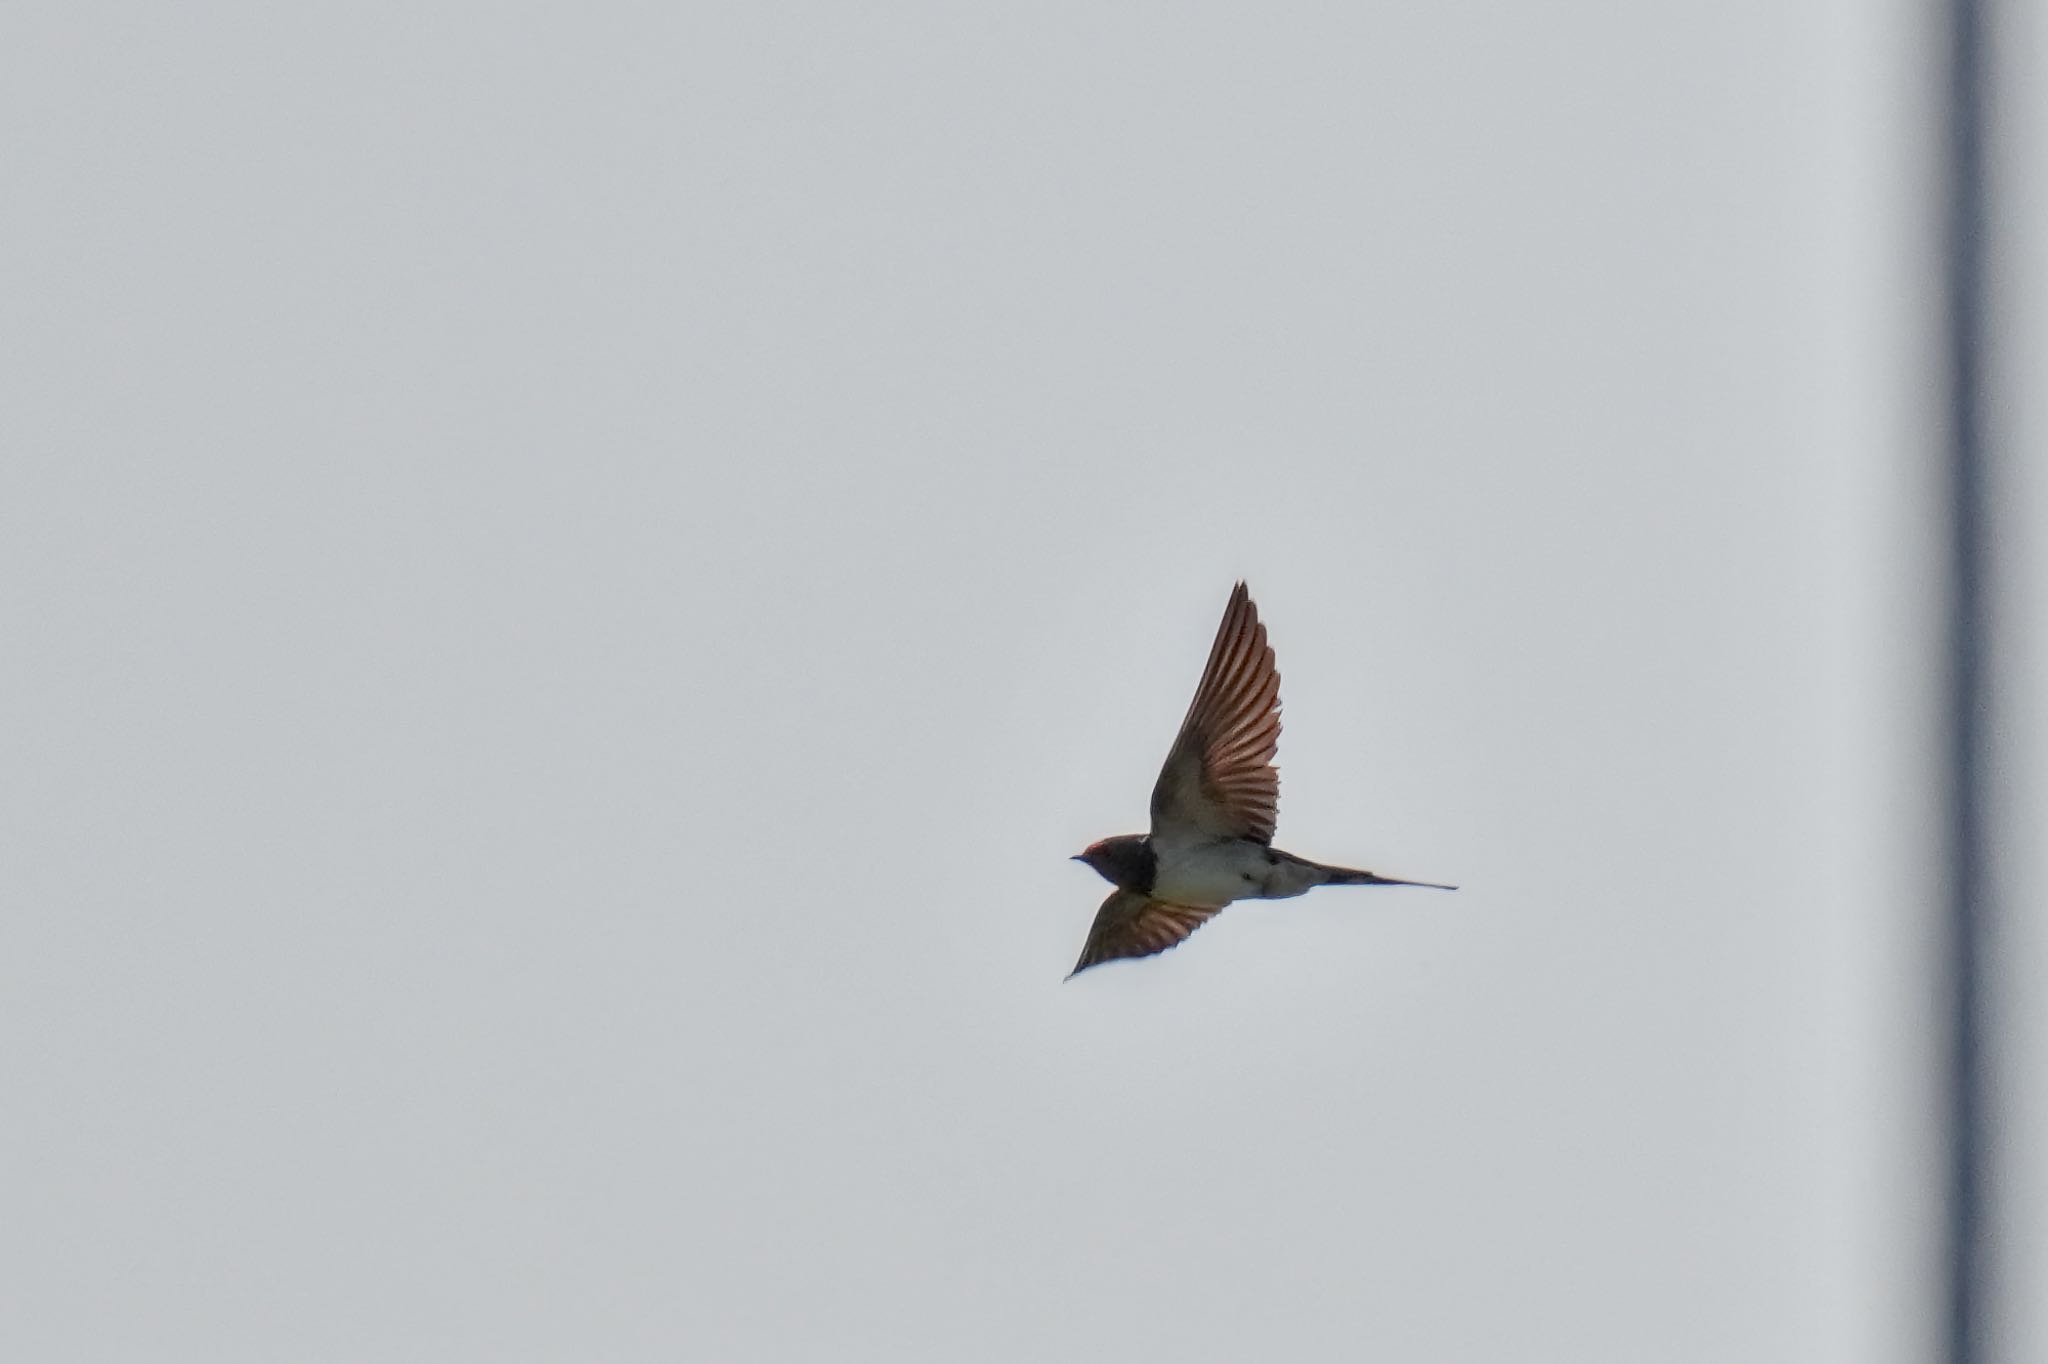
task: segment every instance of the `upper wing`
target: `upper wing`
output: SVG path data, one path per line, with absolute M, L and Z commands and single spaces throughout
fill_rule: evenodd
M 1277 672 L 1274 655 L 1244 583 L 1240 582 L 1232 593 L 1191 707 L 1155 786 L 1150 805 L 1153 837 L 1239 837 L 1269 844 L 1274 834 L 1277 816 L 1278 775 L 1274 762 L 1280 730 Z
M 1119 889 L 1112 892 L 1099 909 L 1078 962 L 1070 976 L 1106 961 L 1122 958 L 1138 958 L 1155 954 L 1178 944 L 1217 913 L 1221 907 L 1191 907 L 1154 900 L 1134 892 Z

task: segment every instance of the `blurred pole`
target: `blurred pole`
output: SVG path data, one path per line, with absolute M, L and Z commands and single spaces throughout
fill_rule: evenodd
M 1988 1021 L 1984 949 L 1990 911 L 1986 748 L 1991 678 L 1988 607 L 1990 574 L 1986 386 L 1990 345 L 1983 292 L 1990 217 L 1986 171 L 1989 63 L 1986 0 L 1948 0 L 1949 71 L 1946 92 L 1945 341 L 1949 372 L 1948 468 L 1950 484 L 1950 545 L 1946 697 L 1949 776 L 1948 807 L 1947 999 L 1951 1032 L 1947 1072 L 1947 1272 L 1944 1334 L 1947 1364 L 1988 1364 L 1990 1261 L 1986 1232 L 1989 1144 L 1986 1029 Z

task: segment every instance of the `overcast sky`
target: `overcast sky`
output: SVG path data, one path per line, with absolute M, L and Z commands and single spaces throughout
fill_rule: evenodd
M 0 760 L 0 1060 L 6 1103 L 0 1342 L 37 1361 L 1863 1361 L 1920 1358 L 1928 1239 L 1925 703 L 1930 536 L 1917 89 L 1926 35 L 1906 8 L 1847 4 L 1278 6 L 683 4 L 8 6 L 0 18 L 8 203 L 1 211 Z M 1105 887 L 1067 854 L 1135 829 L 1233 580 L 1260 602 L 1283 670 L 1282 846 L 1461 891 L 1341 890 L 1231 909 L 1174 952 L 1064 981 Z

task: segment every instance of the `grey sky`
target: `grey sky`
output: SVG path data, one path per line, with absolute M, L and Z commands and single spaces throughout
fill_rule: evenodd
M 1919 670 L 1926 664 L 1919 386 L 1911 14 L 1846 5 L 987 6 L 12 6 L 0 18 L 6 161 L 0 720 L 9 851 L 0 868 L 0 1074 L 8 1094 L 0 1339 L 31 1360 L 1906 1360 L 1920 1352 L 1922 1049 Z M 1171 955 L 1062 983 L 1104 887 L 1066 854 L 1135 828 L 1234 578 L 1260 600 L 1284 673 L 1282 844 L 1461 892 L 1340 892 L 1232 909 Z

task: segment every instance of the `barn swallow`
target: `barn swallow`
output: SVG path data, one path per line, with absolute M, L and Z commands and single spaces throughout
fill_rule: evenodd
M 1234 900 L 1292 898 L 1321 885 L 1400 885 L 1452 890 L 1452 886 L 1390 878 L 1364 871 L 1325 865 L 1273 848 L 1278 793 L 1279 679 L 1267 633 L 1242 581 L 1230 597 L 1194 699 L 1151 794 L 1151 832 L 1103 838 L 1075 856 L 1116 887 L 1100 907 L 1072 976 L 1109 960 L 1150 956 L 1175 946 Z

